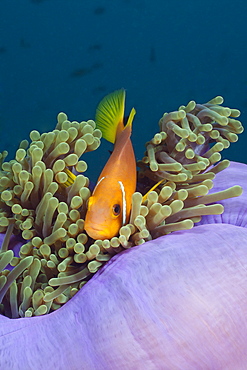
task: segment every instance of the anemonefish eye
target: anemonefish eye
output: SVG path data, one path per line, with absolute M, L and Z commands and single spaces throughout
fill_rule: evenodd
M 114 204 L 113 207 L 113 212 L 114 216 L 118 216 L 120 214 L 121 210 L 121 208 L 119 204 Z

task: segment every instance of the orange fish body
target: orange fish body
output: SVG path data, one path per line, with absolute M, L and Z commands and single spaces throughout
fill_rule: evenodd
M 130 137 L 131 135 L 132 123 L 135 112 L 133 107 L 125 127 L 124 125 L 124 114 L 125 90 L 119 90 L 105 97 L 99 105 L 96 114 L 96 125 L 102 132 L 103 137 L 109 141 L 114 142 L 114 149 L 109 159 L 101 173 L 91 197 L 89 198 L 84 227 L 88 235 L 94 239 L 109 239 L 117 235 L 122 225 L 128 223 L 131 207 L 131 198 L 136 189 L 136 161 Z

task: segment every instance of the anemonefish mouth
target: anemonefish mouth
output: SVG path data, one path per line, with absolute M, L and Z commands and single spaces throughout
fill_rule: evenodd
M 108 231 L 104 228 L 97 227 L 90 225 L 92 226 L 88 227 L 87 226 L 86 224 L 85 229 L 88 235 L 92 238 L 96 240 L 97 239 L 103 240 L 108 238 Z

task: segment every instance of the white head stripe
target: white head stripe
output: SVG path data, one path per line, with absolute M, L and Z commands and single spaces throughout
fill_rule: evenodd
M 105 180 L 105 177 L 102 177 L 97 183 L 93 191 L 93 193 L 94 193 L 97 187 L 104 178 Z
M 123 207 L 122 212 L 122 218 L 123 216 L 122 224 L 125 225 L 126 221 L 126 198 L 124 186 L 122 182 L 120 181 L 117 182 L 120 184 L 120 188 L 122 192 L 122 203 Z

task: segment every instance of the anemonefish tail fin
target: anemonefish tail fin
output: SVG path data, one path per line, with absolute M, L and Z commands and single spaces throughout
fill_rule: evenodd
M 125 90 L 121 89 L 109 94 L 109 95 L 105 96 L 99 104 L 96 110 L 96 118 L 95 116 L 96 128 L 101 130 L 103 138 L 107 140 L 112 143 L 115 143 L 116 136 L 118 131 L 123 131 L 124 127 L 124 123 L 123 122 L 124 118 L 125 98 Z

